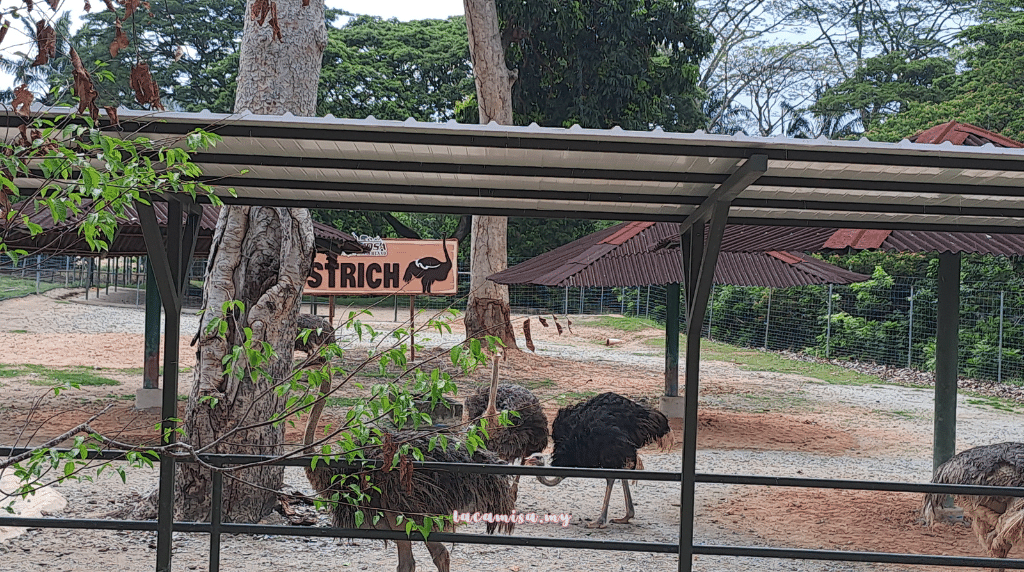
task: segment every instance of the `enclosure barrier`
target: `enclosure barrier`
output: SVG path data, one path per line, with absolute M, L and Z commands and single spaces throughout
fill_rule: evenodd
M 808 549 L 754 547 L 726 545 L 691 545 L 685 553 L 681 544 L 553 538 L 436 532 L 429 535 L 431 541 L 473 544 L 685 554 L 713 556 L 789 559 L 938 566 L 1024 569 L 1024 559 L 1010 559 Z M 219 572 L 220 538 L 223 534 L 268 535 L 422 541 L 420 532 L 409 534 L 399 531 L 221 523 L 222 473 L 216 472 L 213 477 L 211 522 L 163 522 L 159 521 L 0 517 L 0 526 L 67 529 L 90 529 L 143 531 L 150 532 L 169 531 L 210 534 L 209 572 Z M 932 484 L 696 473 L 695 483 L 884 491 L 917 493 L 982 494 L 1024 497 L 1024 488 L 965 485 Z M 618 469 L 596 469 L 430 462 L 412 462 L 414 469 L 451 470 L 455 472 L 533 476 L 548 476 L 678 482 L 682 479 L 682 472 L 645 471 Z M 286 458 L 255 455 L 204 455 L 199 456 L 203 461 L 215 466 L 243 465 L 258 462 L 287 466 L 307 466 L 313 460 L 311 456 Z M 101 451 L 87 454 L 90 460 L 124 461 L 124 451 Z M 31 451 L 26 448 L 0 448 L 0 457 L 9 457 Z M 337 466 L 349 466 L 346 462 L 330 462 Z M 177 458 L 174 462 L 195 462 Z M 365 468 L 364 463 L 350 465 Z

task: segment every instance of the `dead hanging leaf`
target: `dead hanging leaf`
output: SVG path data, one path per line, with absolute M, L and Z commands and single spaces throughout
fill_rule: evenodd
M 412 462 L 406 454 L 400 457 L 399 471 L 400 481 L 406 490 L 408 494 L 412 494 L 413 490 L 413 467 Z
M 33 0 L 25 0 L 25 5 L 26 3 L 27 10 L 31 12 L 33 10 L 34 4 Z
M 253 3 L 252 12 L 252 17 L 259 25 L 263 25 L 269 16 L 270 20 L 270 24 L 273 30 L 274 37 L 279 40 L 283 40 L 278 20 L 276 3 L 270 0 L 257 0 Z
M 41 132 L 36 129 L 29 130 L 27 124 L 19 125 L 19 137 L 15 138 L 14 145 L 15 146 L 31 147 L 34 141 L 42 136 Z
M 27 84 L 22 84 L 14 89 L 14 98 L 12 102 L 12 107 L 17 114 L 27 117 L 30 113 L 31 105 L 34 99 L 34 96 L 28 88 Z
M 98 119 L 99 112 L 95 100 L 97 96 L 97 92 L 94 87 L 88 72 L 84 67 L 77 52 L 73 47 L 70 51 L 72 64 L 73 86 L 74 93 L 79 99 L 79 105 L 78 112 L 82 113 L 88 110 L 93 120 Z
M 542 326 L 544 327 L 548 327 L 548 323 L 547 322 L 543 317 L 539 316 L 538 315 L 538 319 Z
M 178 46 L 177 45 L 173 56 L 173 61 L 177 62 L 178 61 L 179 61 L 184 54 L 184 50 L 182 46 Z
M 388 433 L 384 433 L 381 446 L 384 465 L 383 469 L 386 472 L 390 471 L 392 459 L 398 450 L 398 445 L 394 440 L 392 434 Z
M 523 323 L 523 330 L 526 341 L 526 346 L 530 351 L 535 352 L 535 346 L 532 339 L 530 327 L 530 320 L 528 317 Z
M 113 0 L 104 0 L 104 2 L 108 10 L 116 13 L 117 9 L 114 5 L 112 1 Z
M 557 330 L 558 334 L 560 335 L 563 333 L 563 329 L 561 325 L 557 320 L 557 317 L 553 316 L 553 320 Z
M 140 0 L 122 0 L 122 2 L 125 6 L 126 10 L 124 18 L 126 20 L 131 16 L 138 7 L 140 3 Z
M 60 1 L 61 0 L 48 0 L 49 5 L 52 10 L 57 11 L 59 7 Z
M 303 0 L 302 5 L 304 7 L 308 7 L 309 5 L 309 0 Z
M 160 102 L 159 87 L 152 78 L 147 63 L 141 63 L 133 67 L 130 74 L 130 85 L 135 92 L 137 102 L 141 104 L 149 104 L 151 109 L 163 110 L 164 108 Z
M 89 1 L 90 0 L 86 0 L 83 7 L 85 12 L 90 12 L 91 10 L 91 5 Z
M 114 39 L 109 46 L 109 52 L 112 57 L 116 57 L 120 49 L 127 48 L 130 44 L 129 40 L 122 27 L 122 23 L 119 19 L 114 21 L 115 33 Z
M 36 41 L 39 51 L 38 55 L 31 65 L 34 67 L 45 64 L 52 58 L 56 56 L 56 34 L 54 29 L 44 20 L 39 20 L 36 24 Z
M 116 107 L 109 106 L 105 106 L 104 108 L 110 120 L 111 126 L 119 126 L 119 121 Z
M 0 28 L 0 44 L 2 44 L 3 40 L 8 32 L 10 27 L 10 22 L 5 20 Z
M 572 322 L 571 320 L 567 318 L 567 327 L 570 333 L 573 333 L 571 328 Z

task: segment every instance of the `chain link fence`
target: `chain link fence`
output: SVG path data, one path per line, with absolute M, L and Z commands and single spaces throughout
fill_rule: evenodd
M 930 371 L 934 371 L 937 292 L 935 279 L 890 277 L 844 286 L 810 286 L 779 289 L 714 285 L 702 335 L 712 340 L 732 345 L 800 353 Z M 960 296 L 959 374 L 970 379 L 1024 384 L 1024 284 L 963 283 Z M 108 296 L 117 292 L 122 303 L 144 304 L 147 257 L 104 258 L 34 255 L 14 261 L 0 254 L 0 277 L 18 280 L 26 293 L 56 287 L 87 288 L 87 296 Z M 666 321 L 666 286 L 647 286 L 623 288 L 555 288 L 519 285 L 510 287 L 510 301 L 513 314 L 621 315 L 646 319 L 661 325 Z M 458 273 L 458 296 L 416 296 L 416 309 L 440 309 L 451 307 L 464 311 L 469 288 L 469 273 L 463 268 Z M 201 307 L 206 259 L 197 259 L 190 265 L 184 307 Z M 409 296 L 345 298 L 339 304 L 394 307 L 396 321 L 408 315 Z M 303 301 L 320 314 L 327 314 L 328 298 L 305 296 Z

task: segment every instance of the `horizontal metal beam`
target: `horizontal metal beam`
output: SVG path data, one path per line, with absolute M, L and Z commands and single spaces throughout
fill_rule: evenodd
M 750 157 L 732 173 L 729 177 L 710 193 L 702 203 L 683 221 L 681 230 L 685 230 L 692 226 L 701 224 L 709 220 L 716 205 L 722 204 L 727 205 L 751 184 L 758 180 L 767 169 L 767 155 L 759 154 Z

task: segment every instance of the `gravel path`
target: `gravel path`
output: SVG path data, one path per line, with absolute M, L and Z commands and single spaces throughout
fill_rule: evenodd
M 931 439 L 932 395 L 928 389 L 883 385 L 836 385 L 768 372 L 741 372 L 731 364 L 709 362 L 702 365 L 702 377 L 712 383 L 718 376 L 743 375 L 753 393 L 797 395 L 818 411 L 860 411 L 893 438 L 879 446 L 865 446 L 844 456 L 793 451 L 700 449 L 697 458 L 697 472 L 920 482 L 930 479 L 931 453 L 909 444 Z M 601 481 L 570 478 L 557 487 L 546 487 L 526 478 L 521 483 L 519 512 L 567 512 L 573 515 L 571 526 L 519 525 L 516 535 L 676 542 L 679 524 L 679 485 L 643 481 L 633 488 L 638 517 L 631 526 L 614 525 L 604 530 L 586 529 L 581 520 L 596 517 L 604 488 Z M 33 529 L 0 545 L 0 572 L 117 570 L 152 570 L 156 537 L 148 533 Z M 392 570 L 398 561 L 393 547 L 369 540 L 350 546 L 331 540 L 260 536 L 224 538 L 221 570 Z M 548 570 L 671 571 L 678 567 L 674 556 L 555 549 L 464 545 L 453 547 L 452 570 Z M 142 333 L 143 315 L 141 308 L 108 305 L 100 301 L 62 303 L 59 314 L 34 311 L 30 299 L 0 303 L 0 318 L 30 333 Z M 133 471 L 125 484 L 109 471 L 94 482 L 70 483 L 56 487 L 69 503 L 61 515 L 70 518 L 95 518 L 132 501 L 131 495 L 155 488 L 156 471 Z M 1008 440 L 1024 441 L 1024 428 L 1018 414 L 970 403 L 970 398 L 961 394 L 958 415 L 958 449 Z M 715 506 L 738 491 L 738 487 L 698 484 L 696 539 L 697 543 L 760 546 L 771 545 L 752 531 L 739 530 L 716 519 Z M 537 354 L 581 362 L 612 362 L 646 370 L 661 371 L 664 358 L 622 348 L 570 343 L 537 337 Z M 881 565 L 710 557 L 697 557 L 695 571 L 792 571 L 799 572 L 904 570 Z M 207 570 L 207 536 L 175 534 L 175 570 Z M 648 470 L 678 471 L 680 460 L 678 450 L 670 453 L 647 452 L 642 458 Z M 451 345 L 461 341 L 461 335 L 418 334 L 417 343 Z M 286 470 L 286 484 L 301 490 L 310 490 L 301 469 Z M 702 395 L 702 406 L 729 405 L 729 395 Z M 341 333 L 341 344 L 360 350 L 369 346 L 350 333 Z M 413 546 L 421 570 L 431 570 L 430 558 L 423 546 Z M 194 313 L 183 316 L 182 333 L 191 336 L 199 324 Z M 623 509 L 620 489 L 616 485 L 609 514 L 617 517 Z M 465 532 L 482 532 L 482 525 L 468 525 Z M 837 423 L 858 424 L 856 418 L 837 419 Z M 281 524 L 280 516 L 272 515 L 267 522 Z

